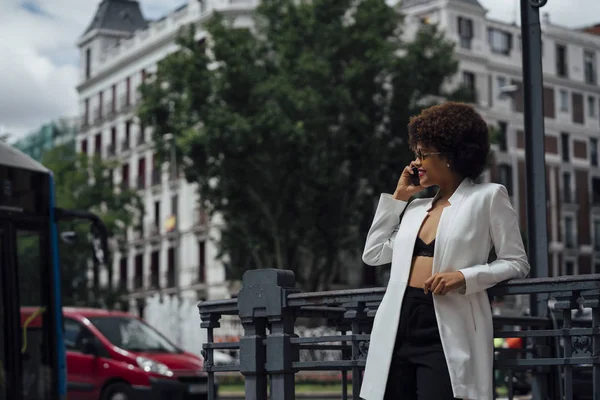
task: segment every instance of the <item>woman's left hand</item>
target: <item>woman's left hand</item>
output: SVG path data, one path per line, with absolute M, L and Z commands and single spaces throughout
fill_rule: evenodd
M 459 289 L 461 287 L 465 284 L 465 278 L 463 274 L 459 271 L 454 272 L 436 273 L 426 280 L 424 284 L 424 290 L 427 294 L 430 290 L 433 294 L 440 295 L 444 295 L 453 290 Z

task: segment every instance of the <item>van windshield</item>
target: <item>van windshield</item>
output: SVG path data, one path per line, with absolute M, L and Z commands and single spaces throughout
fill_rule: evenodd
M 108 316 L 106 317 L 94 317 L 88 318 L 97 329 L 114 345 L 125 350 L 135 352 L 179 353 L 182 351 L 169 341 L 157 331 L 145 323 L 135 318 Z

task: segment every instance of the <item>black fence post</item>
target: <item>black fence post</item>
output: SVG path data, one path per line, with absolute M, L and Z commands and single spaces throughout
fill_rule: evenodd
M 281 400 L 293 400 L 295 391 L 294 372 L 291 365 L 297 357 L 295 346 L 291 345 L 290 340 L 293 335 L 294 325 L 294 319 L 293 312 L 286 307 L 287 295 L 295 291 L 295 275 L 290 271 L 271 269 L 261 269 L 244 272 L 242 287 L 238 296 L 238 306 L 239 316 L 244 328 L 244 335 L 240 340 L 240 371 L 245 377 L 246 400 L 265 400 L 267 396 L 268 373 L 272 375 L 271 392 L 271 398 Z M 266 335 L 267 324 L 271 333 Z
M 201 351 L 204 358 L 204 366 L 208 372 L 208 400 L 216 400 L 217 396 L 216 394 L 215 375 L 214 371 L 212 369 L 214 366 L 214 349 L 203 346 L 205 349 Z M 207 344 L 214 344 L 214 329 L 220 327 L 221 314 L 205 313 L 200 312 L 201 318 L 201 328 L 207 329 Z
M 598 358 L 600 354 L 600 294 L 596 291 L 591 293 L 584 293 L 580 301 L 581 306 L 591 308 L 592 312 L 592 323 L 593 333 L 591 339 L 591 345 L 588 351 L 588 355 L 594 358 Z M 593 390 L 592 399 L 595 400 L 600 400 L 600 364 L 594 362 L 592 369 Z

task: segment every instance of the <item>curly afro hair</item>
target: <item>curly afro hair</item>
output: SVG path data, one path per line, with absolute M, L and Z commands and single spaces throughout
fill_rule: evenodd
M 409 145 L 412 151 L 416 150 L 418 144 L 426 148 L 433 148 L 442 153 L 449 161 L 451 168 L 464 178 L 477 179 L 485 169 L 490 147 L 488 126 L 481 116 L 469 105 L 456 102 L 447 102 L 423 110 L 419 115 L 411 117 L 408 125 Z

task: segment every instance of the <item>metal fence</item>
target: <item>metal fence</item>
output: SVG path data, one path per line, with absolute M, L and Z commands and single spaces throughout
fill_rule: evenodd
M 304 293 L 299 292 L 295 286 L 295 276 L 291 271 L 268 269 L 246 271 L 237 299 L 206 301 L 198 304 L 203 328 L 207 328 L 207 341 L 204 345 L 205 368 L 209 376 L 209 399 L 215 399 L 215 373 L 238 370 L 244 376 L 246 399 L 255 400 L 275 399 L 286 400 L 295 399 L 295 373 L 301 371 L 340 371 L 342 375 L 341 399 L 358 399 L 369 343 L 369 335 L 376 310 L 386 289 L 380 288 Z M 552 305 L 547 317 L 520 316 L 516 317 L 494 316 L 495 338 L 523 338 L 524 346 L 520 349 L 497 349 L 495 356 L 495 370 L 508 378 L 508 397 L 512 398 L 513 382 L 519 382 L 515 377 L 526 377 L 533 383 L 535 399 L 589 399 L 600 400 L 600 369 L 599 365 L 600 345 L 600 275 L 586 275 L 516 280 L 500 284 L 488 291 L 491 298 L 536 294 L 538 299 Z M 244 329 L 244 334 L 237 343 L 214 343 L 214 332 L 224 314 L 238 316 Z M 305 318 L 315 319 L 334 328 L 340 334 L 320 337 L 299 337 L 294 332 L 297 321 Z M 340 358 L 334 361 L 300 361 L 300 352 L 315 349 L 339 350 Z M 228 350 L 239 349 L 239 365 L 214 365 L 213 353 L 215 349 Z M 350 398 L 347 390 L 349 381 L 352 391 Z

